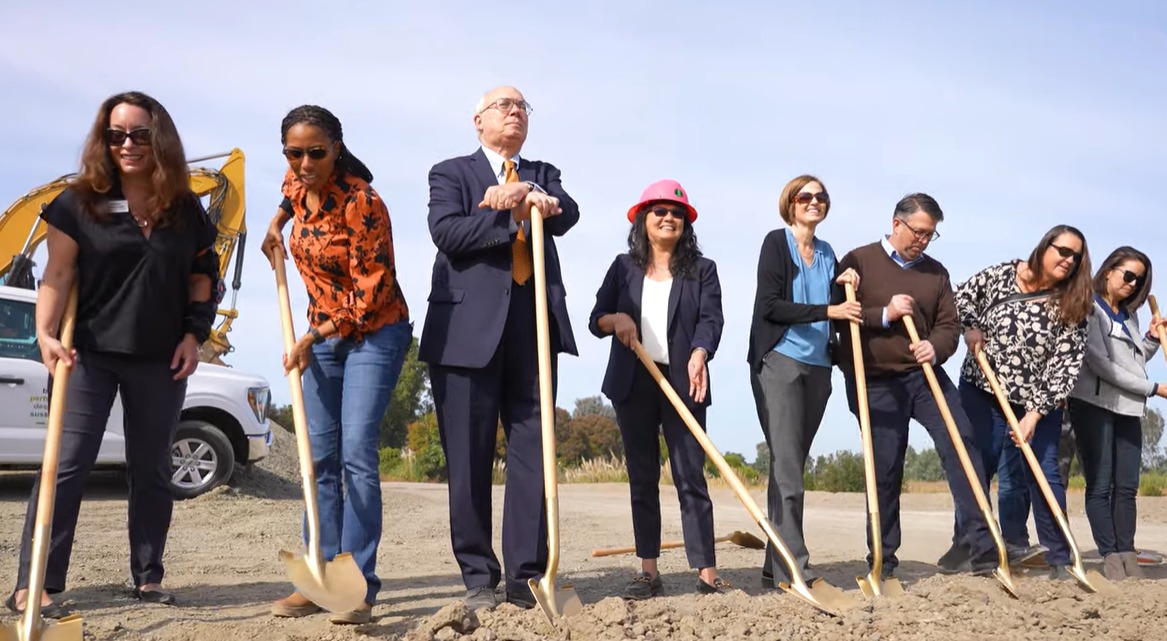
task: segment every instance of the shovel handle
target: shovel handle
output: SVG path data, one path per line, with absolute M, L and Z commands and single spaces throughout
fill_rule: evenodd
M 1167 327 L 1160 326 L 1157 332 L 1157 334 L 1162 350 L 1165 359 L 1167 359 Z M 1160 314 L 1158 305 L 1154 295 L 1149 295 L 1149 303 L 1153 319 L 1160 318 Z
M 643 365 L 649 371 L 699 444 L 719 471 L 723 480 L 729 483 L 730 487 L 753 519 L 763 530 L 787 564 L 792 584 L 806 588 L 806 583 L 799 567 L 789 549 L 773 528 L 768 519 L 751 496 L 736 474 L 717 449 L 674 389 L 638 340 L 634 338 L 631 343 L 632 348 Z
M 44 588 L 48 551 L 55 508 L 55 501 L 59 463 L 59 454 L 71 367 L 59 359 L 54 369 L 47 428 L 39 480 L 37 506 L 34 522 L 30 563 L 28 595 L 19 626 L 25 639 L 34 639 L 41 624 L 41 598 Z M 78 300 L 78 287 L 76 283 L 70 289 L 60 325 L 59 339 L 66 353 L 72 352 Z
M 598 557 L 636 553 L 636 547 L 624 547 L 622 548 L 608 548 L 596 549 L 591 552 L 591 556 Z M 666 542 L 662 542 L 659 547 L 661 549 L 672 549 L 679 548 L 684 546 L 684 541 L 670 541 Z M 714 538 L 714 543 L 726 542 L 733 540 L 733 535 L 726 535 Z
M 921 364 L 927 380 L 967 479 L 980 509 L 998 548 L 1000 570 L 1003 575 L 1009 571 L 1008 557 L 999 526 L 963 442 L 932 365 L 926 362 Z M 912 315 L 904 315 L 902 319 L 912 344 L 921 342 Z
M 308 533 L 308 551 L 313 563 L 320 567 L 323 561 L 319 546 L 320 527 L 314 467 L 303 396 L 302 373 L 299 367 L 293 367 L 287 374 L 291 395 L 293 420 L 305 505 L 305 515 Z M 291 310 L 284 256 L 278 252 L 272 252 L 271 263 L 275 274 L 285 355 L 290 356 L 296 342 Z
M 989 383 L 1014 436 L 1049 507 L 1065 537 L 1072 552 L 1075 566 L 1081 568 L 1081 555 L 1062 509 L 1053 493 L 1045 474 L 1030 445 L 1021 432 L 1018 420 L 1010 402 L 1006 396 L 1000 383 L 990 365 L 983 349 L 977 349 L 975 357 L 980 368 Z

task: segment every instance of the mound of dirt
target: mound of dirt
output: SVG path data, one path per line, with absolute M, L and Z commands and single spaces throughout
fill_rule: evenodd
M 229 484 L 215 489 L 199 498 L 225 498 L 235 495 L 277 500 L 302 498 L 299 467 L 294 433 L 275 422 L 270 421 L 273 440 L 268 456 L 256 463 L 237 471 Z

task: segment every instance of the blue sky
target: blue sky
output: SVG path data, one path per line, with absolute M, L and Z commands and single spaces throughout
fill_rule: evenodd
M 818 232 L 840 255 L 887 232 L 894 203 L 905 193 L 924 190 L 939 199 L 947 218 L 930 253 L 947 265 L 957 283 L 989 264 L 1026 255 L 1049 226 L 1067 222 L 1084 230 L 1096 262 L 1117 245 L 1134 244 L 1160 265 L 1160 283 L 1167 283 L 1167 237 L 1162 222 L 1167 193 L 1167 73 L 1167 6 L 1153 2 L 921 2 L 713 3 L 646 1 L 562 3 L 221 2 L 159 4 L 142 2 L 85 3 L 45 0 L 0 7 L 0 138 L 0 202 L 9 203 L 30 189 L 75 169 L 82 140 L 101 99 L 130 88 L 151 93 L 171 110 L 191 158 L 239 147 L 246 153 L 250 239 L 230 364 L 268 377 L 278 402 L 289 399 L 279 363 L 282 350 L 274 283 L 258 245 L 277 203 L 285 163 L 279 152 L 279 121 L 288 110 L 305 102 L 325 105 L 341 118 L 349 147 L 371 168 L 393 219 L 399 276 L 419 334 L 434 253 L 426 226 L 427 172 L 435 162 L 476 149 L 470 113 L 481 93 L 498 84 L 516 84 L 535 107 L 523 155 L 556 163 L 581 209 L 581 222 L 558 243 L 580 357 L 561 359 L 560 406 L 599 392 L 609 346 L 586 332 L 586 320 L 605 269 L 625 245 L 626 211 L 646 184 L 666 176 L 681 181 L 701 215 L 695 227 L 705 254 L 719 264 L 727 321 L 720 350 L 710 367 L 715 403 L 709 413 L 710 435 L 722 450 L 752 454 L 761 437 L 749 387 L 745 355 L 760 239 L 780 224 L 775 199 L 788 179 L 807 171 L 821 176 L 834 198 L 831 215 Z M 860 448 L 855 422 L 846 410 L 840 373 L 813 453 Z M 292 304 L 301 330 L 306 302 L 301 283 L 292 283 Z M 1156 359 L 1151 378 L 1167 382 L 1167 367 Z M 916 426 L 911 443 L 927 447 L 929 438 Z M 963 351 L 946 366 L 955 377 Z

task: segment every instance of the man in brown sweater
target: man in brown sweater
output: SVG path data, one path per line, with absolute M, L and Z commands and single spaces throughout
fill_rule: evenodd
M 944 215 L 936 201 L 926 194 L 911 194 L 898 202 L 893 216 L 891 233 L 878 242 L 856 248 L 841 259 L 839 269 L 855 268 L 862 278 L 857 294 L 864 311 L 860 335 L 866 371 L 878 499 L 882 518 L 883 576 L 892 576 L 898 564 L 896 552 L 901 542 L 899 510 L 909 423 L 912 418 L 925 427 L 933 439 L 948 480 L 962 532 L 958 532 L 956 544 L 940 565 L 949 572 L 969 569 L 978 574 L 990 574 L 997 564 L 994 540 L 979 509 L 920 363 L 942 364 L 956 352 L 961 330 L 948 271 L 940 263 L 923 252 L 939 235 L 935 230 Z M 962 408 L 957 389 L 941 367 L 934 370 L 982 486 L 981 454 L 973 440 L 973 429 Z M 850 332 L 844 326 L 839 333 L 841 344 L 838 353 L 845 376 L 849 409 L 858 414 Z M 913 346 L 901 319 L 911 314 L 922 340 Z

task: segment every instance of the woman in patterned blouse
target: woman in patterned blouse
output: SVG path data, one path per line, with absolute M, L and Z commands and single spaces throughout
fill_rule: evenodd
M 1059 472 L 1057 457 L 1062 421 L 1062 408 L 1082 369 L 1088 316 L 1092 305 L 1090 262 L 1085 238 L 1078 229 L 1061 224 L 1048 231 L 1026 261 L 1015 260 L 985 268 L 957 289 L 956 300 L 969 352 L 963 364 L 960 387 L 963 408 L 974 425 L 978 445 L 982 452 L 987 485 L 1011 433 L 1002 411 L 975 359 L 976 350 L 983 349 L 1020 421 L 1020 431 L 1030 443 L 1061 509 L 1065 510 L 1065 484 Z M 1068 579 L 1069 548 L 1047 504 L 1042 500 L 1029 466 L 1023 468 L 1030 492 L 1039 541 L 1046 547 L 1051 579 Z M 1000 505 L 1001 529 L 1024 530 L 1029 510 L 1022 502 L 1018 510 L 1016 505 Z
M 391 225 L 387 207 L 370 184 L 373 175 L 345 146 L 340 121 L 326 109 L 312 105 L 295 108 L 282 120 L 281 139 L 289 166 L 282 189 L 285 197 L 262 243 L 265 255 L 286 259 L 281 228 L 294 219 L 289 245 L 307 291 L 309 329 L 283 358 L 286 371 L 297 365 L 303 373 L 305 406 L 315 468 L 321 525 L 321 549 L 327 560 L 342 552 L 351 552 L 368 583 L 366 602 L 358 611 L 332 614 L 332 623 L 366 623 L 381 583 L 374 570 L 382 523 L 382 507 L 378 461 L 379 429 L 412 339 L 408 309 L 396 277 Z M 297 592 L 273 604 L 273 615 L 299 617 L 321 609 Z

